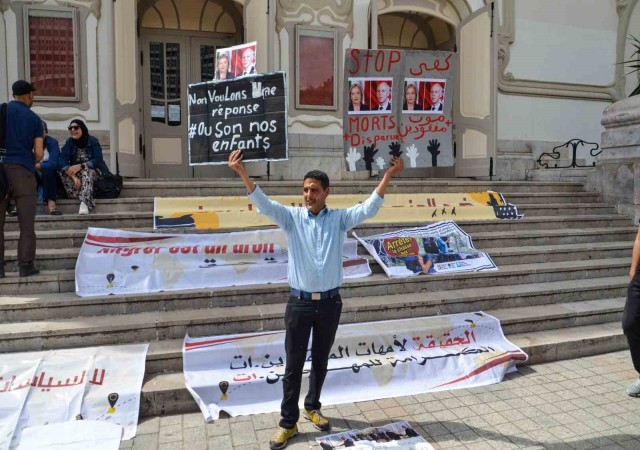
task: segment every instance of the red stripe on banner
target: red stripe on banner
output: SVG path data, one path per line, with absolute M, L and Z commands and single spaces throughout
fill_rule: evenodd
M 243 336 L 221 339 L 216 339 L 198 342 L 190 343 L 185 343 L 185 351 L 187 351 L 203 347 L 220 345 L 222 344 L 258 337 L 282 333 L 282 330 L 277 332 L 272 332 L 249 336 Z
M 348 267 L 365 264 L 367 260 L 363 258 L 361 259 L 351 259 L 343 262 L 343 267 Z
M 172 238 L 173 236 L 144 237 L 122 237 L 100 236 L 92 235 L 88 234 L 85 240 L 91 240 L 99 242 L 110 243 L 135 243 L 142 242 L 163 240 Z
M 459 378 L 443 384 L 433 387 L 437 388 L 453 384 L 476 375 L 496 366 L 508 361 L 513 360 L 521 360 L 523 361 L 527 359 L 526 355 L 517 351 L 509 352 L 498 357 L 494 360 L 489 362 L 466 375 Z

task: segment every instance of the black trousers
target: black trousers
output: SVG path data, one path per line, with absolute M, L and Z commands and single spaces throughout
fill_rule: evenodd
M 622 327 L 628 341 L 633 364 L 636 371 L 640 374 L 640 270 L 635 275 L 629 284 L 628 289 L 627 298 L 622 319 Z
M 4 170 L 8 183 L 8 196 L 14 200 L 16 205 L 20 232 L 18 244 L 18 259 L 19 265 L 25 265 L 33 263 L 36 253 L 35 217 L 36 213 L 37 184 L 35 174 L 23 166 L 16 164 L 4 164 Z M 8 198 L 0 201 L 0 262 L 4 264 L 4 235 L 5 215 L 8 203 Z
M 281 414 L 280 427 L 291 429 L 297 423 L 300 413 L 298 405 L 304 364 L 306 360 L 309 338 L 312 332 L 311 366 L 309 390 L 304 402 L 305 409 L 316 410 L 321 408 L 320 397 L 322 388 L 327 372 L 328 357 L 334 341 L 339 322 L 342 306 L 341 296 L 338 295 L 330 299 L 316 301 L 312 300 L 302 300 L 291 296 L 286 307 L 285 317 L 286 337 L 285 335 L 286 366 L 283 381 L 283 400 L 281 406 Z

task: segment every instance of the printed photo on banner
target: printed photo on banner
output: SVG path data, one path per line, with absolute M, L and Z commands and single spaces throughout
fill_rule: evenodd
M 256 54 L 257 42 L 253 42 L 216 50 L 216 63 L 215 80 L 226 80 L 248 75 L 253 75 L 257 73 L 256 68 Z
M 348 113 L 351 114 L 357 114 L 371 111 L 370 104 L 365 101 L 364 88 L 364 78 L 348 78 L 348 85 L 349 96 Z
M 431 450 L 434 448 L 406 421 L 401 421 L 382 426 L 365 428 L 358 430 L 351 430 L 326 436 L 318 437 L 315 439 L 323 450 L 342 449 L 347 447 L 351 447 L 355 449 L 364 449 L 389 448 L 411 450 Z
M 373 111 L 378 114 L 392 114 L 392 102 L 393 78 L 389 77 L 390 78 L 379 78 L 371 79 L 371 81 L 367 81 L 368 87 L 368 93 L 370 97 L 373 97 L 373 101 L 371 102 Z
M 349 101 L 348 114 L 392 114 L 392 102 L 393 78 L 389 77 L 383 78 L 349 78 L 348 83 Z
M 446 79 L 432 79 L 404 78 L 404 91 L 402 112 L 406 114 L 443 114 L 445 93 Z
M 382 267 L 389 277 L 402 277 L 426 274 L 497 270 L 496 266 L 488 254 L 476 250 L 469 235 L 451 221 L 445 221 L 424 227 L 409 229 L 403 229 L 389 233 L 361 238 L 354 234 Z
M 446 79 L 430 79 L 428 80 L 422 80 L 420 84 L 421 88 L 422 98 L 427 99 L 425 103 L 425 112 L 429 114 L 443 114 L 445 97 Z

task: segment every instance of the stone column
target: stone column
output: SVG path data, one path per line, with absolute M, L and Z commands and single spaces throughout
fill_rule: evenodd
M 635 96 L 617 102 L 607 107 L 604 111 L 601 123 L 605 128 L 601 140 L 602 153 L 598 156 L 597 167 L 597 184 L 605 202 L 615 205 L 618 212 L 632 216 L 636 225 L 640 218 L 640 96 Z

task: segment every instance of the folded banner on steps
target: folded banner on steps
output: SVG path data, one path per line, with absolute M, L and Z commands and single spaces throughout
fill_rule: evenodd
M 459 272 L 497 270 L 496 265 L 488 254 L 475 249 L 471 237 L 460 228 L 454 221 L 443 221 L 429 226 L 400 230 L 388 233 L 364 237 L 358 237 L 354 232 L 353 234 L 381 266 L 389 277 L 404 277 L 422 274 L 449 273 Z
M 440 193 L 386 194 L 384 203 L 377 215 L 365 222 L 372 223 L 397 224 L 411 222 L 425 223 L 451 219 L 462 220 L 518 219 L 524 216 L 518 213 L 516 206 L 507 202 L 501 194 L 489 191 L 470 193 Z M 185 197 L 167 198 L 155 197 L 154 202 L 154 228 L 232 229 L 273 225 L 268 218 L 256 212 L 256 208 L 246 196 L 228 197 Z M 326 199 L 329 208 L 348 208 L 367 199 L 370 194 L 355 194 L 351 195 L 333 194 Z M 271 199 L 287 206 L 302 206 L 302 195 L 273 195 Z
M 393 449 L 412 450 L 433 450 L 433 448 L 413 427 L 408 421 L 401 421 L 382 426 L 370 427 L 358 430 L 351 430 L 326 436 L 318 437 L 315 439 L 323 450 L 342 449 L 349 447 L 356 449 L 385 449 L 389 448 Z
M 0 354 L 0 450 L 12 448 L 19 444 L 23 430 L 30 427 L 76 420 L 104 421 L 120 425 L 124 428 L 122 439 L 127 440 L 135 437 L 138 420 L 141 393 L 148 344 L 84 348 L 21 353 Z
M 78 257 L 75 273 L 77 296 L 90 296 L 114 294 L 145 293 L 164 291 L 274 283 L 285 283 L 287 279 L 288 255 L 287 238 L 283 231 L 276 229 L 229 233 L 207 234 L 187 234 L 143 233 L 95 228 L 89 228 Z M 357 255 L 357 240 L 347 239 L 344 245 L 343 271 L 345 278 L 365 277 L 371 274 L 368 260 Z
M 325 405 L 364 401 L 497 383 L 501 381 L 505 373 L 513 369 L 516 361 L 526 361 L 527 355 L 504 337 L 499 320 L 482 312 L 476 312 L 432 317 L 341 325 L 338 330 L 328 363 L 328 372 L 322 393 L 322 401 Z M 216 420 L 222 410 L 233 416 L 263 413 L 279 411 L 282 398 L 282 379 L 285 369 L 284 331 L 254 333 L 197 338 L 185 337 L 183 345 L 183 360 L 186 385 L 196 401 L 207 421 Z M 302 393 L 308 389 L 308 375 L 311 363 L 309 350 L 304 370 Z M 348 298 L 344 304 L 348 310 Z

